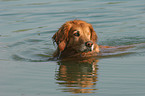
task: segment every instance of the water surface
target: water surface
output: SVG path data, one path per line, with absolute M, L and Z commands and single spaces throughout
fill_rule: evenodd
M 0 95 L 3 96 L 74 96 L 72 95 L 81 96 L 85 95 L 90 96 L 136 96 L 145 96 L 145 45 L 142 43 L 145 43 L 145 0 L 90 0 L 92 1 L 84 0 L 42 0 L 44 1 L 36 0 L 0 0 L 0 69 Z M 53 35 L 63 23 L 69 20 L 73 20 L 74 19 L 79 19 L 84 20 L 92 24 L 99 38 L 98 44 L 102 45 L 117 46 L 128 45 L 132 45 L 136 44 L 135 47 L 128 50 L 118 51 L 120 52 L 108 54 L 101 58 L 94 58 L 78 61 L 69 61 L 47 60 L 52 57 L 52 55 L 56 48 L 53 44 L 51 38 Z

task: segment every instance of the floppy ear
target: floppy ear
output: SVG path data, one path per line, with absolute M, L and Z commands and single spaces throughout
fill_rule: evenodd
M 68 34 L 71 26 L 69 25 L 71 24 L 66 23 L 62 25 L 57 32 L 53 35 L 52 39 L 53 39 L 55 43 L 56 41 L 57 46 L 58 44 L 58 49 L 60 53 L 65 49 L 67 44 L 68 38 Z
M 90 24 L 91 35 L 91 39 L 93 42 L 97 42 L 98 37 L 92 25 Z

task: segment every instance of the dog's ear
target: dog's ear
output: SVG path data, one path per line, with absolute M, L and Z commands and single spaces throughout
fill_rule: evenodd
M 52 38 L 55 43 L 56 41 L 56 43 L 58 46 L 59 52 L 61 52 L 66 48 L 68 40 L 68 34 L 70 30 L 71 26 L 67 21 L 66 23 L 61 26 L 58 31 L 54 34 Z
M 91 39 L 93 42 L 97 42 L 98 37 L 92 25 L 90 23 L 90 27 L 89 25 L 91 32 Z

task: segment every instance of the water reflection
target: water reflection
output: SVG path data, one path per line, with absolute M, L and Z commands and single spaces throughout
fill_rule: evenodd
M 95 91 L 93 92 L 93 90 L 97 90 L 96 85 L 98 80 L 97 77 L 97 71 L 98 69 L 97 64 L 98 60 L 92 59 L 86 59 L 88 60 L 74 61 L 68 61 L 58 62 L 59 67 L 57 71 L 56 72 L 56 78 L 57 82 L 55 83 L 59 84 L 60 87 L 58 88 L 64 92 L 80 93 L 94 93 Z

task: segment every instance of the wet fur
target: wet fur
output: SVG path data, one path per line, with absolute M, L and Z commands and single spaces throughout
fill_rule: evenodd
M 73 26 L 81 26 L 82 30 L 80 30 L 85 32 L 87 30 L 84 28 L 88 27 L 90 30 L 90 35 L 91 33 L 90 39 L 93 43 L 94 44 L 93 51 L 95 52 L 99 52 L 99 48 L 97 44 L 96 45 L 97 39 L 98 38 L 96 33 L 93 28 L 92 25 L 84 21 L 80 20 L 74 20 L 72 21 L 68 21 L 61 26 L 58 31 L 54 34 L 52 38 L 53 40 L 57 45 L 58 46 L 56 51 L 54 52 L 53 56 L 56 57 L 62 58 L 67 57 L 74 56 L 79 53 L 80 54 L 84 52 L 78 52 L 78 49 L 80 46 L 78 42 L 73 42 L 73 40 L 71 39 L 74 39 L 69 36 L 69 35 L 71 32 L 73 27 L 76 28 Z M 84 42 L 88 40 L 86 39 L 85 41 L 85 38 L 81 38 L 79 42 L 81 42 L 80 44 L 84 43 Z

